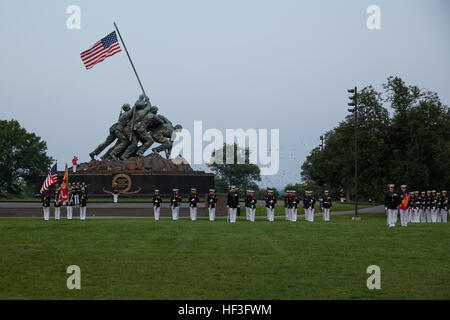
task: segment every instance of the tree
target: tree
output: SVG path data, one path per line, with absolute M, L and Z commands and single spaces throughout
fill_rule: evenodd
M 223 192 L 222 188 L 226 187 L 228 189 L 231 185 L 235 185 L 240 190 L 255 189 L 259 189 L 255 181 L 261 181 L 260 169 L 257 165 L 249 163 L 249 157 L 250 153 L 249 148 L 244 149 L 235 143 L 233 145 L 229 145 L 224 144 L 223 148 L 215 150 L 212 154 L 212 157 L 209 164 L 210 169 L 214 172 L 216 176 L 215 181 L 218 192 Z M 229 150 L 234 150 L 232 157 L 227 156 L 226 150 L 228 146 Z M 222 164 L 215 160 L 217 156 L 217 159 L 222 159 Z M 238 163 L 239 158 L 244 160 L 242 164 Z
M 8 121 L 0 120 L 0 198 L 9 195 L 19 195 L 22 191 L 23 183 L 32 184 L 37 175 L 46 171 L 53 160 L 45 154 L 47 149 L 46 143 L 33 133 L 29 133 L 15 120 Z
M 414 189 L 419 190 L 449 188 L 450 169 L 447 163 L 450 152 L 448 137 L 450 133 L 450 114 L 447 106 L 442 105 L 436 93 L 420 89 L 415 86 L 408 86 L 398 77 L 389 77 L 383 87 L 384 97 L 371 86 L 365 88 L 359 93 L 358 144 L 358 165 L 359 193 L 362 197 L 381 200 L 388 183 L 408 184 L 410 190 Z M 335 128 L 325 134 L 325 146 L 322 150 L 318 148 L 313 149 L 302 166 L 302 177 L 307 184 L 314 183 L 335 193 L 342 186 L 348 193 L 352 191 L 354 167 L 353 126 L 353 116 L 350 115 Z M 393 111 L 393 117 L 389 116 L 388 109 L 383 106 L 386 102 Z

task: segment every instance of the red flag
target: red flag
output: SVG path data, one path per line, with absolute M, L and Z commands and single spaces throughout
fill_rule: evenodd
M 409 193 L 403 200 L 400 205 L 398 209 L 405 210 L 408 208 L 409 201 L 411 196 Z
M 68 199 L 68 166 L 66 162 L 65 171 L 65 172 L 61 186 L 61 200 L 64 204 Z

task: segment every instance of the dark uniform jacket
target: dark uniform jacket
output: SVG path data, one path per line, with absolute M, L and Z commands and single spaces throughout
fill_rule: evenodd
M 394 191 L 395 192 L 392 192 L 388 191 L 385 195 L 385 207 L 387 207 L 389 209 L 397 209 L 399 204 L 400 204 L 400 198 L 399 194 Z
M 73 206 L 74 204 L 74 197 L 73 193 L 71 193 L 68 198 L 67 202 L 67 206 Z
M 438 197 L 436 196 L 431 195 L 430 200 L 430 208 L 433 209 L 437 209 L 438 205 Z
M 245 207 L 251 208 L 250 207 L 250 203 L 251 195 L 247 194 L 244 196 L 244 201 Z
M 290 208 L 292 199 L 291 200 L 291 196 L 285 196 L 284 199 L 284 207 L 286 208 Z
M 192 194 L 192 192 L 189 196 L 189 203 L 190 207 L 197 207 L 197 203 L 200 201 L 199 198 L 197 194 Z
M 332 207 L 332 200 L 330 196 L 323 196 L 322 200 L 321 198 L 322 206 L 323 208 L 328 209 Z
M 415 195 L 411 197 L 410 202 L 413 209 L 420 209 L 421 205 L 421 197 L 417 195 L 417 196 Z
M 292 196 L 291 199 L 290 208 L 294 208 L 297 209 L 298 207 L 299 202 L 299 198 L 296 196 Z
M 311 206 L 311 197 L 306 195 L 303 197 L 303 201 L 304 209 L 309 209 Z
M 440 207 L 441 208 L 439 209 L 448 210 L 449 206 L 449 204 L 448 197 L 446 196 L 441 196 Z
M 229 206 L 231 208 L 237 208 L 239 205 L 239 195 L 236 191 L 234 192 L 230 192 L 228 193 L 227 202 L 227 206 Z
M 50 205 L 51 197 L 49 193 L 43 193 L 42 196 L 42 203 L 43 207 L 50 207 Z
M 157 207 L 161 207 L 160 206 L 163 201 L 161 196 L 159 195 L 153 195 L 152 199 L 153 205 L 153 206 Z
M 277 200 L 274 195 L 270 196 L 266 196 L 265 199 L 265 206 L 268 208 L 273 208 L 271 209 L 275 208 L 275 206 L 277 202 Z
M 246 203 L 246 207 L 247 205 L 248 207 L 254 209 L 252 208 L 256 208 L 257 200 L 255 196 L 248 196 L 248 206 Z
M 206 200 L 208 208 L 214 208 L 216 207 L 217 197 L 214 193 L 213 195 L 210 194 L 209 193 Z
M 86 192 L 82 192 L 81 195 L 80 202 L 80 206 L 85 207 L 87 205 L 88 197 L 88 196 Z
M 54 207 L 56 208 L 61 206 L 61 204 L 60 193 L 56 193 L 55 196 L 54 203 Z
M 119 194 L 120 192 L 120 191 L 119 187 L 115 186 L 114 188 L 113 186 L 112 193 L 115 194 Z
M 178 194 L 179 195 L 177 195 L 173 193 L 170 197 L 170 202 L 172 207 L 178 207 L 182 201 L 182 196 Z

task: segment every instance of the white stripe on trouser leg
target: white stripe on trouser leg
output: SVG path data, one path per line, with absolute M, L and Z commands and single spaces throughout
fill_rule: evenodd
M 440 222 L 438 223 L 442 222 L 441 217 L 440 211 L 441 211 L 440 209 L 436 209 L 436 222 Z
M 60 207 L 56 207 L 55 210 L 55 220 L 59 220 L 60 218 L 60 214 L 61 210 L 60 212 Z
M 50 216 L 50 207 L 43 207 L 44 219 L 45 220 L 49 220 Z
M 118 202 L 118 194 L 113 194 L 113 202 L 116 203 Z
M 156 221 L 159 220 L 160 216 L 160 207 L 154 206 L 154 217 Z
M 215 219 L 215 208 L 208 208 L 209 212 L 209 217 L 210 221 L 214 221 Z
M 328 208 L 324 208 L 323 220 L 325 221 L 329 221 L 330 219 L 330 209 Z
M 431 209 L 426 209 L 426 220 L 428 223 L 432 222 L 431 213 Z
M 190 216 L 191 220 L 195 221 L 196 219 L 197 221 L 197 207 L 190 207 Z
M 249 218 L 251 222 L 254 222 L 255 220 L 255 216 L 256 208 L 249 208 Z
M 272 208 L 267 208 L 267 216 L 268 220 L 272 222 L 273 220 L 274 222 L 274 209 Z
M 397 213 L 397 209 L 388 209 L 388 221 L 389 227 L 394 227 L 395 225 L 395 217 Z
M 236 221 L 237 208 L 229 208 L 229 212 L 230 220 L 231 223 L 235 223 Z
M 437 214 L 436 209 L 431 209 L 430 212 L 431 217 L 431 221 L 432 223 L 436 223 L 437 219 Z
M 400 214 L 401 226 L 407 226 L 408 222 L 408 211 L 407 209 L 405 210 L 400 209 Z
M 73 219 L 72 218 L 73 207 L 72 206 L 68 206 L 66 207 L 67 219 L 69 220 Z
M 443 210 L 442 222 L 447 223 L 448 219 L 448 212 L 447 210 Z
M 172 216 L 173 220 L 178 220 L 179 218 L 179 208 L 178 206 L 176 207 L 172 207 Z
M 291 215 L 291 220 L 292 222 L 296 222 L 297 220 L 297 208 L 292 208 Z
M 84 206 L 80 206 L 80 220 L 85 220 L 86 218 L 86 206 L 82 207 Z

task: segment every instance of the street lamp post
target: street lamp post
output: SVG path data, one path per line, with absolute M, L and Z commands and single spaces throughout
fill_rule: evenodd
M 355 213 L 352 219 L 355 220 L 360 220 L 360 217 L 358 215 L 358 170 L 357 172 L 358 164 L 358 147 L 357 138 L 358 116 L 358 95 L 357 88 L 355 85 L 354 89 L 349 89 L 347 93 L 352 93 L 353 95 L 349 97 L 351 101 L 348 105 L 353 107 L 353 109 L 348 109 L 348 111 L 354 113 L 354 173 L 355 195 Z

